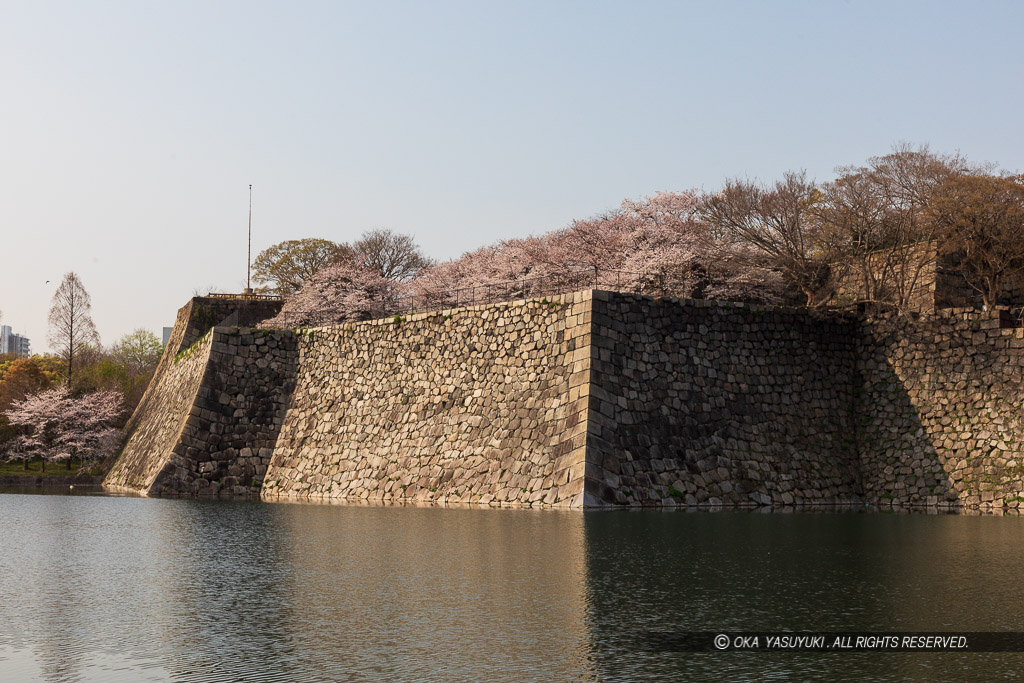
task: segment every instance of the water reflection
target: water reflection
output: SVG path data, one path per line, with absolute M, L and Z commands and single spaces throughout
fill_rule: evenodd
M 855 675 L 880 680 L 910 680 L 1014 675 L 1024 661 L 1023 654 L 773 654 L 751 653 L 719 654 L 651 653 L 637 647 L 636 634 L 646 632 L 776 630 L 867 631 L 1024 630 L 1024 617 L 1011 607 L 1024 599 L 1024 575 L 1012 558 L 1024 549 L 1024 519 L 1010 518 L 876 514 L 814 514 L 768 515 L 723 512 L 719 514 L 598 514 L 586 516 L 591 647 L 602 679 L 668 678 L 673 676 L 738 678 L 769 677 L 828 680 Z
M 1024 579 L 1016 561 L 1024 547 L 1024 519 L 877 514 L 619 513 L 261 504 L 241 502 L 0 495 L 0 522 L 7 531 L 0 554 L 0 677 L 5 680 L 140 681 L 405 679 L 428 680 L 607 680 L 778 677 L 829 680 L 853 674 L 888 680 L 929 677 L 1004 677 L 1020 669 L 1022 655 L 933 654 L 839 655 L 690 654 L 652 651 L 641 642 L 647 632 L 698 630 L 1024 630 L 1024 619 L 1014 607 L 1024 599 Z

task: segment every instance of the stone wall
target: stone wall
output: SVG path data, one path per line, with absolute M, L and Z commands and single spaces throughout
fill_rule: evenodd
M 877 321 L 866 324 L 860 355 L 861 393 L 858 438 L 866 501 L 879 504 L 901 506 L 911 505 L 1019 508 L 1024 501 L 1024 330 L 1000 327 L 1000 310 L 985 313 L 963 310 L 951 310 L 915 321 Z
M 939 279 L 941 260 L 938 256 L 936 242 L 926 242 L 911 247 L 894 250 L 879 250 L 868 258 L 869 267 L 878 279 L 873 285 L 876 289 L 872 297 L 867 296 L 867 288 L 858 270 L 844 263 L 833 264 L 832 271 L 835 278 L 835 303 L 846 306 L 867 301 L 886 301 L 905 300 L 907 309 L 922 312 L 931 312 L 946 295 L 945 289 L 949 284 L 947 279 Z
M 589 377 L 590 292 L 582 292 L 543 300 L 519 301 L 392 319 L 308 329 L 299 333 L 299 373 L 294 396 L 262 491 L 265 498 L 279 497 L 540 506 L 581 506 L 583 501 L 586 389 Z
M 168 465 L 177 446 L 180 442 L 185 423 L 193 406 L 208 364 L 213 335 L 209 333 L 198 339 L 188 348 L 173 355 L 169 344 L 143 399 L 126 428 L 128 437 L 120 455 L 103 483 L 108 489 L 150 492 L 157 478 Z M 185 326 L 180 313 L 175 329 L 179 337 Z
M 960 254 L 939 254 L 936 242 L 919 244 L 904 251 L 879 251 L 869 260 L 877 273 L 891 273 L 879 283 L 882 291 L 876 293 L 876 299 L 891 300 L 899 298 L 897 290 L 907 292 L 907 309 L 929 315 L 937 309 L 970 307 L 980 309 L 983 303 L 981 294 L 968 284 L 960 268 Z M 866 296 L 865 286 L 858 273 L 839 264 L 832 267 L 837 276 L 835 301 L 846 305 L 864 300 Z M 1004 306 L 1024 307 L 1024 278 L 1013 275 L 1004 278 L 1000 285 L 997 304 Z
M 942 257 L 936 273 L 935 308 L 957 308 L 970 307 L 980 309 L 984 303 L 980 293 L 969 285 L 957 267 L 957 259 L 953 257 Z M 1006 278 L 1001 282 L 996 303 L 1005 306 L 1024 306 L 1024 282 L 1021 278 L 1012 276 Z
M 108 488 L 133 490 L 152 495 L 185 493 L 199 495 L 258 494 L 294 387 L 297 355 L 294 332 L 217 326 L 166 362 L 154 378 L 151 399 L 145 410 L 137 412 L 124 449 L 104 482 Z
M 806 311 L 732 305 L 715 302 L 662 300 L 596 291 L 593 306 L 591 403 L 588 419 L 587 490 L 602 502 L 635 505 L 780 505 L 857 502 L 861 487 L 854 433 L 856 426 L 855 386 L 858 326 L 855 319 L 820 319 Z
M 178 311 L 172 332 L 150 384 L 125 428 L 126 433 L 133 433 L 137 425 L 137 420 L 161 411 L 161 407 L 155 404 L 165 399 L 154 394 L 163 375 L 171 369 L 171 364 L 182 351 L 190 347 L 215 326 L 253 325 L 277 314 L 283 303 L 279 300 L 258 299 L 239 297 L 235 298 L 219 297 L 194 297 Z
M 978 313 L 963 309 L 897 322 L 698 301 L 666 300 L 589 290 L 542 300 L 525 300 L 390 319 L 291 331 L 219 327 L 200 335 L 212 316 L 188 307 L 180 314 L 173 341 L 132 423 L 125 449 L 105 485 L 150 494 L 256 493 L 277 498 L 571 507 L 630 505 L 799 505 L 857 503 L 1016 508 L 1024 501 L 1024 409 L 1024 330 L 1004 328 L 1006 312 Z

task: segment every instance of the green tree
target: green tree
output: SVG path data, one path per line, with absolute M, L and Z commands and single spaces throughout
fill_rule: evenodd
M 151 331 L 140 328 L 121 337 L 114 345 L 110 354 L 113 359 L 120 364 L 130 373 L 137 375 L 151 374 L 160 360 L 164 348 L 159 338 Z
M 258 254 L 252 264 L 252 277 L 256 283 L 266 285 L 263 289 L 285 296 L 290 296 L 302 288 L 316 273 L 336 259 L 352 253 L 350 246 L 318 238 L 306 238 L 298 240 L 287 240 L 269 247 Z
M 116 391 L 123 395 L 125 411 L 122 416 L 127 420 L 141 399 L 160 359 L 163 349 L 158 338 L 148 330 L 138 329 L 121 337 L 108 352 L 100 351 L 90 356 L 90 362 L 84 363 L 76 373 L 72 389 L 76 395 L 99 391 Z

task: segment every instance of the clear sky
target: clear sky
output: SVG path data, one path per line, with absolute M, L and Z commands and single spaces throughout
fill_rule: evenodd
M 77 271 L 93 298 L 93 317 L 105 344 L 140 326 L 159 333 L 197 288 L 238 291 L 244 286 L 248 184 L 254 185 L 253 253 L 283 239 L 310 237 L 350 240 L 372 226 L 412 233 L 432 257 L 444 259 L 500 238 L 544 232 L 659 190 L 712 189 L 732 175 L 772 179 L 791 168 L 827 181 L 836 166 L 862 162 L 904 140 L 1015 170 L 1024 169 L 1024 2 L 957 1 L 656 2 L 544 1 L 184 2 L 0 0 L 0 307 L 4 322 L 30 337 L 35 351 L 46 350 L 46 316 L 54 290 L 65 271 Z

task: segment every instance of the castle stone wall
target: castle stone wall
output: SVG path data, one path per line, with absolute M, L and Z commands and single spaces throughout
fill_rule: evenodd
M 986 313 L 953 310 L 916 321 L 894 320 L 866 323 L 860 355 L 861 393 L 858 438 L 866 501 L 873 503 L 900 506 L 958 506 L 992 508 L 1020 508 L 1024 498 L 1024 330 L 1000 328 L 999 310 Z
M 821 319 L 805 311 L 751 307 L 714 302 L 661 300 L 597 291 L 593 306 L 591 407 L 588 418 L 587 487 L 601 502 L 633 505 L 780 505 L 858 502 L 861 488 L 854 433 L 856 428 L 856 361 L 858 329 L 855 319 Z
M 150 404 L 138 414 L 123 451 L 104 482 L 110 488 L 135 490 L 149 494 L 178 494 L 209 495 L 223 493 L 258 494 L 288 407 L 296 374 L 297 349 L 294 332 L 217 326 L 170 359 L 154 379 Z
M 163 375 L 172 370 L 172 363 L 181 352 L 190 347 L 215 326 L 252 325 L 277 314 L 283 303 L 279 300 L 234 298 L 194 297 L 178 311 L 172 331 L 152 380 L 125 428 L 126 433 L 131 434 L 137 430 L 137 421 L 151 415 L 161 413 L 163 409 L 160 403 L 165 399 L 155 395 L 156 389 L 160 387 Z
M 207 368 L 212 342 L 212 333 L 198 339 L 187 349 L 173 355 L 169 344 L 139 407 L 126 428 L 128 437 L 120 455 L 105 479 L 104 486 L 110 489 L 149 492 L 173 459 L 173 453 L 180 443 L 185 423 L 194 404 Z M 180 313 L 175 330 L 179 337 L 188 322 Z
M 131 423 L 124 451 L 104 484 L 150 494 L 259 494 L 267 498 L 556 507 L 636 505 L 762 506 L 868 503 L 898 506 L 962 506 L 1003 510 L 1024 504 L 1024 331 L 1000 327 L 1003 314 L 951 309 L 941 314 L 886 321 L 712 302 L 664 300 L 600 291 L 587 291 L 540 300 L 525 300 L 391 319 L 291 331 L 208 326 L 210 319 L 242 320 L 225 310 L 182 309 L 169 350 Z
M 528 506 L 581 506 L 583 501 L 585 422 L 589 365 L 590 292 L 582 292 L 538 301 L 519 301 L 409 317 L 309 329 L 299 333 L 299 371 L 294 396 L 263 487 L 263 497 L 456 503 Z

